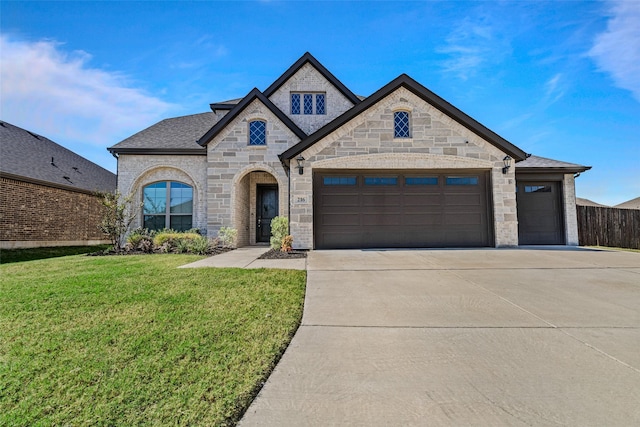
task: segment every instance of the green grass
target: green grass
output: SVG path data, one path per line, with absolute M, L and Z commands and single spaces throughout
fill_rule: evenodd
M 99 425 L 233 425 L 243 413 L 288 343 L 301 320 L 305 283 L 305 272 L 281 270 L 201 269 L 175 269 L 180 265 L 203 258 L 195 255 L 153 255 L 90 257 L 79 255 L 50 259 L 0 265 L 0 426 Z
M 78 246 L 56 247 L 29 248 L 25 249 L 20 249 L 0 250 L 0 264 L 1 264 L 51 258 L 73 255 L 91 253 L 107 249 L 111 245 L 99 245 L 95 246 Z

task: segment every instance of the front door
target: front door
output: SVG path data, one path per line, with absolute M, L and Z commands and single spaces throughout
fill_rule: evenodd
M 257 198 L 256 215 L 256 242 L 269 242 L 271 235 L 271 220 L 278 215 L 278 190 L 277 185 L 257 185 L 257 189 L 256 194 Z

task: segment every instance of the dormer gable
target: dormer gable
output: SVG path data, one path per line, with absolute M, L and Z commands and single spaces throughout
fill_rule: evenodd
M 264 95 L 297 125 L 309 135 L 359 103 L 360 99 L 343 84 L 308 52 L 298 60 L 268 88 L 264 91 Z

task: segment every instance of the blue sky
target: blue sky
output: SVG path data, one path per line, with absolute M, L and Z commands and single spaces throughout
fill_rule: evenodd
M 0 2 L 0 119 L 46 136 L 110 170 L 116 171 L 116 162 L 106 148 L 164 118 L 208 111 L 208 103 L 243 97 L 254 87 L 264 90 L 307 50 L 354 92 L 366 96 L 404 72 L 528 153 L 594 167 L 576 180 L 577 196 L 612 205 L 640 196 L 640 1 L 576 2 L 511 1 L 489 2 L 296 2 L 274 1 L 220 2 Z

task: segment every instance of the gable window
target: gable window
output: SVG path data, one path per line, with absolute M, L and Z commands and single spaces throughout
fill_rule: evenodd
M 143 192 L 143 214 L 144 228 L 151 230 L 160 230 L 165 228 L 169 228 L 178 231 L 185 231 L 193 228 L 193 188 L 187 184 L 171 181 L 166 181 L 162 182 L 157 182 L 144 187 Z
M 300 115 L 301 113 L 305 115 L 326 115 L 326 93 L 291 93 L 291 115 Z
M 409 113 L 410 112 L 404 111 L 398 111 L 394 113 L 394 138 L 410 138 Z
M 266 145 L 266 122 L 264 121 L 257 120 L 249 122 L 249 145 L 259 146 L 262 145 Z

